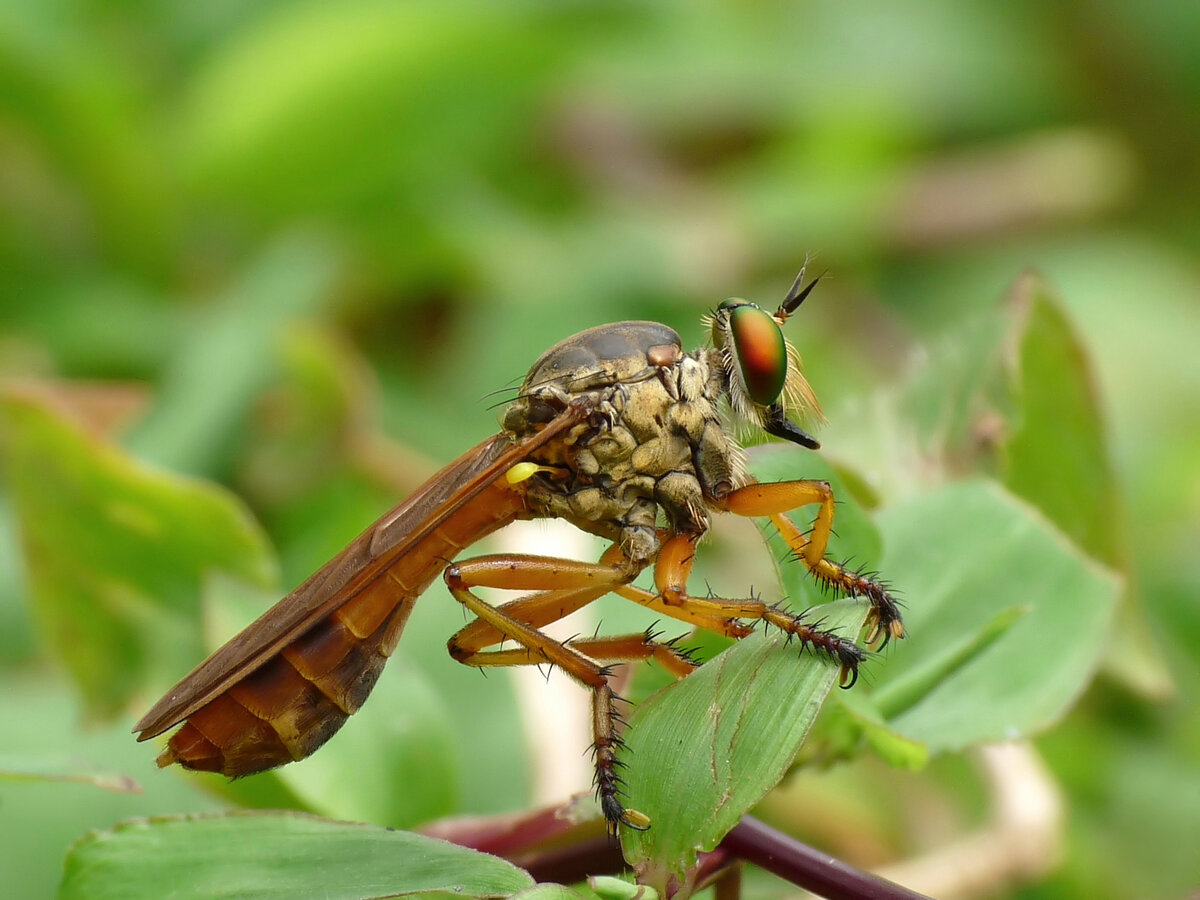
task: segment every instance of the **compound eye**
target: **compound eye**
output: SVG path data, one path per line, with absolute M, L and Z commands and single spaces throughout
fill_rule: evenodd
M 746 392 L 752 401 L 758 405 L 769 406 L 777 401 L 784 387 L 787 374 L 787 350 L 781 330 L 772 316 L 752 304 L 744 303 L 730 308 L 730 329 L 734 351 Z
M 734 309 L 744 305 L 747 305 L 748 301 L 738 298 L 729 298 L 722 301 L 717 307 L 718 311 L 726 311 Z

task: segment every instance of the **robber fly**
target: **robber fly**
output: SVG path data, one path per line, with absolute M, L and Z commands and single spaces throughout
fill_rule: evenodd
M 592 692 L 596 782 L 601 808 L 611 827 L 647 828 L 649 817 L 622 805 L 616 771 L 619 743 L 609 676 L 614 662 L 653 659 L 679 678 L 697 665 L 685 652 L 648 634 L 555 640 L 539 629 L 612 592 L 668 617 L 735 638 L 745 637 L 760 620 L 776 626 L 840 667 L 842 686 L 853 685 L 865 653 L 855 641 L 760 600 L 692 596 L 687 586 L 695 551 L 714 511 L 768 518 L 813 577 L 840 593 L 869 600 L 866 643 L 876 647 L 904 634 L 898 605 L 882 583 L 825 557 L 836 504 L 828 483 L 810 480 L 758 484 L 747 473 L 743 452 L 733 436 L 735 421 L 814 450 L 819 445 L 788 413 L 820 410 L 781 327 L 811 292 L 818 279 L 803 285 L 803 270 L 774 316 L 743 299 L 726 299 L 706 319 L 713 346 L 685 354 L 678 334 L 666 325 L 637 321 L 598 326 L 557 343 L 536 361 L 503 417 L 503 430 L 448 465 L 317 572 L 189 674 L 136 724 L 139 741 L 152 738 L 180 724 L 157 762 L 240 777 L 304 758 L 323 745 L 364 702 L 396 644 L 417 598 L 440 573 L 453 596 L 477 617 L 448 640 L 450 656 L 470 666 L 557 665 Z M 470 545 L 513 520 L 558 517 L 612 542 L 597 563 L 523 554 L 490 554 L 447 564 Z M 522 590 L 527 595 L 495 607 L 474 593 L 482 587 Z M 804 533 L 784 513 L 809 504 L 819 508 L 811 529 Z M 636 575 L 653 564 L 654 589 L 633 586 Z

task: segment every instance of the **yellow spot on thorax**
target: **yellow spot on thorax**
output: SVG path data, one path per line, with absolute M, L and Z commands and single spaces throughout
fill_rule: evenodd
M 539 471 L 550 472 L 555 471 L 548 467 L 539 465 L 532 462 L 527 461 L 516 464 L 507 470 L 505 477 L 506 481 L 510 486 L 514 486 L 530 478 Z

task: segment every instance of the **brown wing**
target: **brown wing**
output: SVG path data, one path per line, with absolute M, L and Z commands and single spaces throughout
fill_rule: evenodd
M 321 723 L 307 721 L 316 715 L 296 708 L 330 700 L 343 715 L 321 738 L 283 733 L 290 757 L 249 764 L 229 774 L 257 771 L 305 755 L 325 740 L 361 702 L 395 642 L 415 599 L 463 547 L 516 517 L 523 509 L 522 497 L 502 482 L 507 470 L 581 421 L 584 414 L 574 406 L 533 436 L 513 443 L 505 434 L 493 436 L 442 469 L 413 494 L 356 538 L 348 547 L 189 674 L 146 713 L 134 728 L 139 740 L 153 738 L 208 707 L 206 730 L 234 731 L 236 726 L 224 720 L 244 718 L 244 709 L 229 709 L 217 717 L 217 707 L 249 707 L 257 731 L 261 722 L 273 723 L 277 709 L 290 709 L 292 729 L 315 731 Z M 364 675 L 363 641 L 381 656 Z M 172 752 L 164 762 L 190 763 L 175 745 L 182 731 L 172 738 Z M 345 638 L 330 637 L 326 624 L 334 621 Z M 289 696 L 315 688 L 321 696 L 306 699 Z M 221 734 L 219 738 L 246 743 L 254 737 Z M 190 766 L 228 771 L 224 764 Z M 203 739 L 207 745 L 215 736 L 206 733 Z M 350 683 L 339 687 L 337 677 Z

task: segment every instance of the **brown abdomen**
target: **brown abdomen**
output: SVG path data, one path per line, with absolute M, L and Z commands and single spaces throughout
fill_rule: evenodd
M 161 767 L 177 762 L 189 769 L 218 772 L 233 777 L 251 774 L 307 757 L 325 743 L 367 698 L 397 642 L 415 598 L 401 602 L 374 632 L 358 636 L 338 613 L 331 614 L 256 671 L 194 713 L 172 737 L 157 761 Z
M 324 744 L 365 701 L 397 643 L 417 598 L 463 548 L 512 520 L 524 509 L 520 493 L 494 483 L 456 509 L 438 527 L 381 567 L 373 557 L 362 563 L 376 528 L 365 533 L 325 569 L 358 566 L 375 570 L 367 580 L 352 570 L 345 591 L 348 598 L 254 670 L 190 714 L 157 759 L 159 767 L 177 762 L 186 768 L 238 776 L 251 774 L 304 758 Z M 263 624 L 262 618 L 233 641 L 252 639 L 251 631 Z

